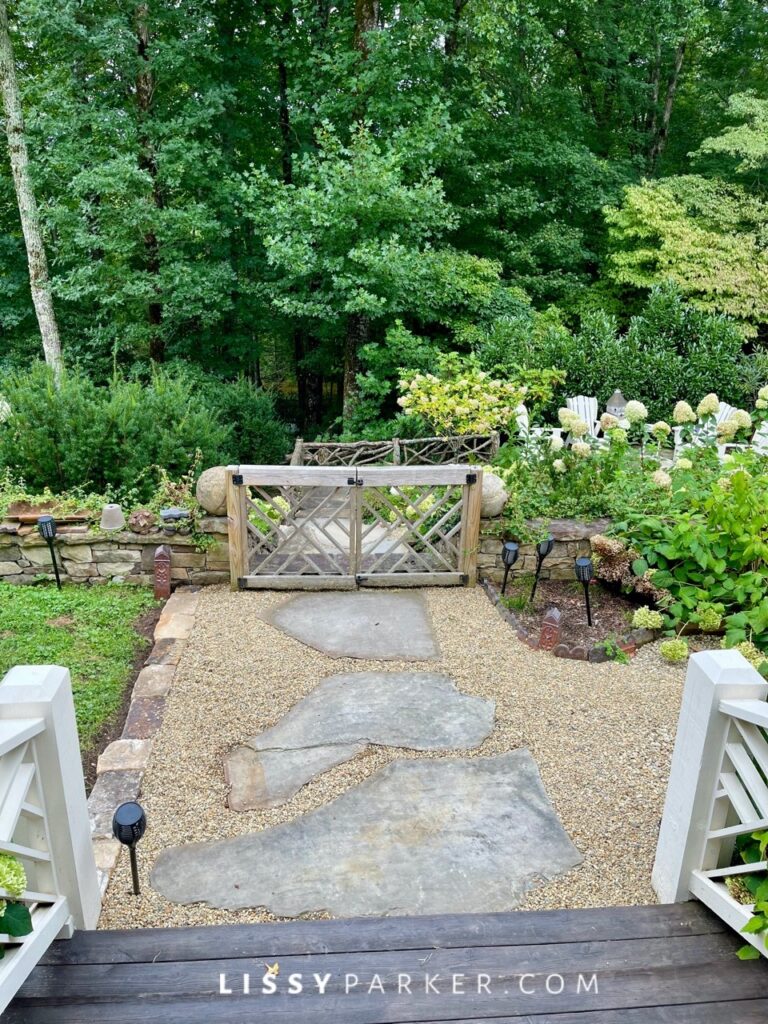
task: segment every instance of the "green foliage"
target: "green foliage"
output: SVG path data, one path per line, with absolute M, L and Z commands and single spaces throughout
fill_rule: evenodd
M 764 948 L 768 949 L 768 872 L 762 871 L 751 874 L 742 874 L 735 876 L 745 888 L 754 906 L 752 916 L 743 928 L 741 932 L 763 937 Z M 768 831 L 759 831 L 737 838 L 736 847 L 742 862 L 748 864 L 764 861 L 768 850 Z M 757 959 L 760 955 L 759 950 L 751 944 L 746 944 L 737 951 L 737 956 L 743 960 Z
M 713 313 L 725 313 L 737 320 L 746 334 L 755 335 L 758 324 L 768 319 L 768 257 L 765 248 L 768 206 L 739 185 L 690 175 L 634 184 L 626 188 L 622 207 L 605 209 L 611 247 L 607 274 L 618 285 L 643 291 L 670 280 L 697 307 Z
M 417 415 L 431 425 L 438 434 L 485 434 L 507 427 L 514 419 L 515 410 L 525 396 L 524 387 L 515 383 L 495 378 L 481 368 L 474 357 L 463 359 L 453 352 L 437 358 L 437 373 L 408 373 L 400 382 L 401 395 L 397 402 L 406 412 Z
M 0 676 L 16 664 L 65 664 L 71 671 L 78 729 L 82 749 L 87 749 L 104 725 L 119 709 L 136 653 L 147 643 L 132 628 L 133 622 L 153 605 L 152 595 L 143 589 L 112 585 L 97 587 L 65 585 L 61 591 L 49 586 L 23 587 L 0 583 L 0 620 L 3 624 L 0 640 Z
M 359 438 L 417 437 L 427 432 L 426 424 L 417 416 L 409 416 L 405 422 L 402 416 L 395 423 L 382 417 L 396 410 L 395 397 L 397 384 L 401 376 L 409 371 L 426 371 L 433 367 L 439 351 L 433 342 L 410 332 L 399 318 L 386 332 L 383 344 L 371 343 L 363 346 L 358 354 L 362 372 L 357 375 L 358 397 L 354 412 L 344 437 Z
M 618 535 L 626 539 L 641 556 L 643 565 L 653 570 L 653 585 L 667 593 L 662 605 L 668 629 L 675 630 L 687 622 L 711 621 L 705 613 L 708 605 L 720 610 L 729 647 L 750 639 L 764 652 L 768 647 L 768 478 L 761 457 L 746 453 L 738 456 L 724 474 L 715 461 L 702 471 L 708 453 L 702 452 L 697 460 L 700 468 L 674 474 L 674 489 L 670 499 L 674 509 L 646 514 L 631 513 L 615 528 Z
M 612 338 L 614 316 L 622 332 L 649 286 L 672 276 L 685 296 L 709 309 L 728 311 L 748 331 L 765 323 L 764 182 L 767 22 L 758 4 L 675 0 L 518 4 L 440 0 L 382 5 L 374 29 L 362 31 L 364 5 L 305 2 L 261 5 L 205 0 L 76 4 L 21 0 L 12 7 L 13 31 L 31 157 L 67 365 L 81 367 L 100 386 L 120 373 L 146 380 L 150 360 L 182 359 L 225 379 L 263 380 L 279 389 L 281 406 L 309 437 L 337 422 L 343 392 L 361 388 L 358 408 L 346 401 L 344 427 L 351 435 L 402 431 L 391 423 L 398 370 L 432 369 L 420 363 L 380 366 L 366 356 L 355 366 L 354 341 L 386 350 L 398 320 L 428 348 L 477 352 L 484 369 L 566 369 L 570 394 L 618 386 L 653 407 L 665 400 L 653 342 L 649 369 L 632 365 L 620 382 L 622 338 Z M 8 161 L 0 161 L 0 320 L 3 367 L 26 368 L 40 348 Z M 715 354 L 705 370 L 714 377 L 706 386 L 729 400 L 733 361 Z M 234 450 L 273 445 L 269 437 L 241 435 L 232 423 Z M 579 355 L 587 343 L 603 358 L 594 365 Z M 678 395 L 688 393 L 673 359 Z M 605 206 L 616 212 L 616 223 L 603 220 Z M 538 415 L 552 415 L 562 393 Z
M 56 388 L 49 371 L 40 363 L 28 371 L 17 371 L 4 378 L 1 389 L 12 411 L 0 425 L 0 466 L 6 467 L 33 491 L 95 490 L 147 500 L 154 491 L 157 466 L 175 478 L 188 470 L 197 450 L 205 467 L 234 460 L 242 453 L 257 462 L 282 461 L 289 446 L 284 427 L 275 419 L 271 400 L 242 381 L 230 386 L 221 381 L 201 389 L 199 380 L 178 369 L 155 370 L 147 382 L 117 378 L 107 387 L 98 387 L 80 371 L 70 369 Z
M 570 333 L 551 311 L 545 316 L 527 316 L 496 332 L 504 337 L 503 362 L 508 366 L 544 368 L 555 367 L 565 372 L 565 386 L 557 388 L 554 401 L 545 407 L 547 417 L 551 419 L 558 404 L 562 405 L 566 396 L 579 394 L 596 395 L 603 408 L 617 387 L 628 398 L 645 402 L 653 419 L 665 417 L 679 398 L 693 399 L 714 389 L 726 401 L 738 405 L 745 396 L 742 349 L 743 337 L 737 326 L 725 317 L 709 314 L 687 304 L 676 289 L 668 284 L 654 288 L 639 313 L 631 319 L 626 333 L 620 333 L 615 319 L 601 311 L 590 311 L 584 314 L 579 331 Z M 501 355 L 499 341 L 492 347 L 482 348 L 483 358 Z

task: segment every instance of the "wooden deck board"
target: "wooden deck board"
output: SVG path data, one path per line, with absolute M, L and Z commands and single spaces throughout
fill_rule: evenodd
M 3 1017 L 4 1024 L 89 1024 L 93 1023 L 236 1024 L 258 1020 L 262 1024 L 474 1024 L 667 1024 L 756 1024 L 768 1020 L 768 965 L 764 962 L 740 962 L 734 955 L 740 939 L 702 906 L 693 902 L 679 905 L 505 914 L 290 922 L 285 924 L 79 933 L 72 939 L 55 943 Z M 261 993 L 261 980 L 267 962 L 281 964 L 274 996 Z M 305 990 L 294 995 L 287 992 L 289 975 L 302 974 Z M 329 976 L 324 994 L 318 994 L 311 979 L 314 972 Z M 397 991 L 398 975 L 411 975 L 410 994 Z M 562 979 L 563 992 L 547 991 L 546 978 Z M 463 993 L 451 992 L 452 976 L 464 976 Z M 356 975 L 358 983 L 345 993 L 345 976 Z M 252 993 L 242 993 L 243 973 L 249 976 Z M 479 975 L 489 976 L 488 990 L 478 990 Z M 224 975 L 231 994 L 220 993 L 220 975 Z M 368 986 L 376 974 L 385 990 Z M 427 973 L 438 991 L 427 991 Z

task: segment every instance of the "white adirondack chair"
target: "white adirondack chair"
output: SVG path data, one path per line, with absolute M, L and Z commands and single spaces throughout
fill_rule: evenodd
M 598 414 L 598 401 L 596 397 L 579 395 L 577 396 L 566 398 L 566 407 L 575 412 L 587 423 L 589 433 L 596 438 L 600 432 L 600 424 Z
M 515 418 L 519 437 L 525 446 L 530 441 L 536 441 L 541 438 L 555 436 L 560 437 L 562 434 L 562 428 L 558 427 L 540 426 L 530 426 L 530 420 L 529 413 L 524 403 L 520 403 L 515 411 Z
M 764 422 L 758 427 L 749 443 L 745 444 L 733 443 L 729 443 L 722 445 L 718 445 L 718 454 L 721 459 L 728 453 L 736 451 L 743 451 L 751 448 L 756 453 L 763 456 L 768 457 L 768 422 Z
M 737 410 L 734 406 L 721 402 L 715 418 L 714 428 L 704 427 L 700 424 L 694 425 L 690 445 L 701 446 L 707 439 L 712 437 L 712 430 L 716 430 L 717 426 L 729 418 Z M 676 459 L 688 445 L 682 441 L 683 426 L 675 426 L 673 430 L 674 442 L 674 458 Z

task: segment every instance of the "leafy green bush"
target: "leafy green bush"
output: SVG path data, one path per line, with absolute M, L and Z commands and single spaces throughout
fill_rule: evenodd
M 274 400 L 271 394 L 255 386 L 244 377 L 232 383 L 218 381 L 212 382 L 208 377 L 204 390 L 204 396 L 220 424 L 230 424 L 232 435 L 228 447 L 228 462 L 259 464 L 282 464 L 291 447 L 291 440 L 286 426 L 277 416 Z
M 677 399 L 692 399 L 715 390 L 724 401 L 737 405 L 754 394 L 754 378 L 759 369 L 742 354 L 743 335 L 738 326 L 726 317 L 707 313 L 685 302 L 671 285 L 655 287 L 640 314 L 632 318 L 627 333 L 620 334 L 615 318 L 598 309 L 585 312 L 579 331 L 572 335 L 562 324 L 554 310 L 542 315 L 527 311 L 500 323 L 477 345 L 482 364 L 506 365 L 511 373 L 517 366 L 544 369 L 554 367 L 566 372 L 565 386 L 557 389 L 553 401 L 546 409 L 549 420 L 567 395 L 585 394 L 597 396 L 603 408 L 617 387 L 628 398 L 646 403 L 652 420 L 668 416 Z
M 728 647 L 750 640 L 762 651 L 768 650 L 768 479 L 763 458 L 748 451 L 739 455 L 725 468 L 714 465 L 709 478 L 696 473 L 695 463 L 706 457 L 705 451 L 698 453 L 690 470 L 684 469 L 674 474 L 674 511 L 628 515 L 615 529 L 639 556 L 631 563 L 634 575 L 641 578 L 651 571 L 653 586 L 667 592 L 662 604 L 667 626 L 674 631 L 687 622 L 709 624 L 708 607 L 721 611 Z
M 186 473 L 199 450 L 203 467 L 236 460 L 245 454 L 256 462 L 283 461 L 288 445 L 284 426 L 275 417 L 270 399 L 246 383 L 205 382 L 177 367 L 155 371 L 148 381 L 116 379 L 107 387 L 98 387 L 78 369 L 65 371 L 58 389 L 45 365 L 37 364 L 27 371 L 19 371 L 4 378 L 0 388 L 11 410 L 0 426 L 0 469 L 5 467 L 31 491 L 95 491 L 120 497 L 131 491 L 132 500 L 148 500 L 155 488 L 158 466 L 175 479 Z

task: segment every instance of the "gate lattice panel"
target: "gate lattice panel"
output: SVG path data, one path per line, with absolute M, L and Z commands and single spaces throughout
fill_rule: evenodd
M 232 587 L 246 588 L 349 589 L 359 586 L 473 585 L 476 567 L 482 473 L 471 466 L 447 465 L 411 467 L 308 467 L 244 466 L 228 468 L 228 506 Z

